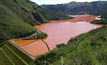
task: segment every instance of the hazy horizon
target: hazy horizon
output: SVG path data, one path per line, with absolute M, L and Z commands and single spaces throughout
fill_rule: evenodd
M 98 0 L 30 0 L 32 1 L 38 4 L 38 5 L 49 4 L 59 4 L 68 3 L 73 1 L 78 2 L 89 2 L 96 1 L 100 1 Z

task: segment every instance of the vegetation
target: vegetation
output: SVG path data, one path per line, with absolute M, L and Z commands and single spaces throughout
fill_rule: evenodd
M 28 65 L 32 64 L 33 60 L 34 59 L 32 59 L 28 56 L 22 52 L 17 48 L 8 42 L 4 42 L 2 46 L 1 45 L 0 43 L 1 48 L 0 46 L 0 53 L 1 51 L 0 56 L 0 64 L 5 65 L 14 65 L 12 64 L 19 65 L 19 64 L 22 65 L 30 64 Z
M 92 2 L 72 2 L 65 4 L 49 5 L 41 5 L 44 7 L 49 9 L 54 10 L 58 12 L 62 12 L 61 13 L 72 15 L 70 14 L 86 14 L 86 13 L 94 15 L 100 15 L 104 18 L 107 18 L 107 1 L 96 1 Z
M 51 10 L 44 8 L 42 9 L 38 9 L 38 13 L 39 12 L 48 20 L 60 20 L 71 19 L 73 17 L 68 17 L 68 16 L 62 13 L 61 13 Z
M 35 36 L 31 36 L 23 39 L 21 40 L 31 40 L 35 39 Z
M 43 39 L 47 37 L 48 36 L 45 32 L 45 35 L 42 31 L 41 33 L 37 34 L 37 39 Z
M 46 33 L 40 32 L 42 33 L 38 33 L 32 36 L 27 37 L 21 40 L 31 40 L 36 38 L 37 39 L 42 39 L 47 37 L 48 35 Z
M 65 65 L 107 65 L 107 61 L 106 63 L 107 57 L 107 46 L 106 48 L 107 44 L 107 26 L 103 26 L 103 27 L 92 30 L 87 33 L 84 33 L 75 37 L 76 38 L 71 38 L 67 44 L 67 45 L 62 44 L 57 47 L 57 48 L 52 51 L 38 57 L 35 62 L 36 65 L 44 65 L 44 64 L 48 65 L 52 64 L 53 65 L 61 65 L 63 63 Z
M 9 46 L 7 47 L 9 47 L 16 53 L 23 59 L 24 59 L 24 62 L 25 60 L 28 64 L 32 62 L 32 59 L 21 51 L 17 48 L 8 42 L 5 44 Z
M 80 15 L 85 14 L 89 13 L 87 14 L 97 15 L 101 15 L 102 18 L 105 18 L 105 20 L 98 21 L 94 21 L 91 23 L 100 24 L 107 24 L 107 1 L 94 1 L 92 2 L 72 2 L 65 4 L 49 5 L 42 5 L 42 7 L 44 7 L 48 9 L 49 9 L 62 13 L 70 15 L 79 14 Z
M 107 26 L 104 26 L 100 28 L 95 29 L 87 33 L 85 33 L 70 39 L 68 43 L 66 44 L 57 45 L 57 48 L 56 48 L 50 52 L 47 53 L 38 57 L 35 61 L 28 56 L 22 52 L 17 48 L 8 42 L 3 42 L 4 41 L 9 39 L 27 36 L 32 34 L 36 32 L 38 30 L 31 26 L 49 22 L 48 20 L 57 20 L 64 19 L 68 19 L 70 18 L 66 16 L 68 15 L 62 15 L 62 13 L 71 14 L 87 14 L 85 13 L 96 15 L 100 15 L 104 18 L 107 18 L 107 1 L 89 2 L 91 3 L 86 2 L 82 3 L 78 2 L 72 2 L 67 4 L 51 5 L 45 5 L 42 7 L 32 2 L 29 0 L 0 0 L 0 44 L 0 64 L 3 65 L 27 65 L 25 64 L 32 65 L 47 65 L 51 64 L 55 65 L 59 65 L 63 64 L 68 65 L 107 65 L 107 61 L 106 63 L 107 57 Z M 37 34 L 37 38 L 40 39 L 47 37 L 47 34 L 46 34 L 42 32 L 39 34 Z M 33 36 L 29 37 L 25 39 L 32 39 L 35 37 Z M 103 23 L 101 24 L 105 24 L 106 20 L 102 20 Z M 96 21 L 93 23 L 100 23 L 100 21 Z M 44 7 L 49 8 L 50 10 L 43 8 Z M 61 13 L 59 13 L 55 12 L 57 11 Z M 52 10 L 56 10 L 54 11 L 52 11 Z M 2 41 L 3 43 L 1 43 Z
M 29 4 L 24 0 L 18 0 L 17 3 L 12 0 L 7 0 L 9 1 L 5 0 L 0 0 L 0 42 L 2 42 L 6 40 L 14 38 L 27 36 L 35 32 L 37 30 L 30 25 L 35 25 L 40 24 L 40 22 L 44 21 L 45 23 L 45 20 L 40 14 L 33 10 L 30 4 Z M 38 18 L 39 16 L 42 21 L 37 21 L 35 18 L 36 14 Z
M 5 52 L 8 56 L 14 63 L 15 64 L 19 65 L 18 64 L 24 65 L 24 64 L 14 53 L 5 46 L 1 47 L 3 48 L 3 52 L 4 50 Z M 17 63 L 17 61 L 18 61 L 18 62 Z
M 0 47 L 0 64 L 3 65 L 12 65 L 12 63 L 10 61 L 2 51 Z
M 58 19 L 66 19 L 70 18 L 66 15 L 63 15 L 58 13 L 44 8 L 29 0 L 0 0 L 0 61 L 0 65 L 21 65 L 32 64 L 33 60 L 28 56 L 12 45 L 8 42 L 1 43 L 2 42 L 10 39 L 24 37 L 28 36 L 36 32 L 38 30 L 35 28 L 31 26 L 42 24 L 40 23 L 46 23 L 50 21 L 47 21 L 53 19 L 53 18 L 57 20 Z M 37 38 L 39 39 L 42 38 L 42 39 L 46 37 L 48 35 L 42 32 L 39 34 L 37 34 Z M 58 16 L 57 17 L 53 16 L 50 15 L 49 16 L 45 16 L 45 15 L 49 15 L 48 14 L 46 13 L 50 12 L 49 14 L 53 14 Z M 27 39 L 34 39 L 34 36 L 26 38 Z M 43 10 L 48 10 L 46 11 Z M 46 20 L 47 19 L 49 20 Z
M 91 22 L 91 23 L 98 24 L 107 24 L 107 19 L 103 19 L 101 20 L 96 20 Z
M 49 20 L 54 19 L 67 19 L 69 18 L 65 15 L 60 14 L 56 14 L 58 13 L 44 8 L 40 6 L 35 3 L 30 1 L 31 0 L 0 0 L 0 42 L 6 41 L 6 40 L 14 38 L 23 37 L 27 36 L 31 34 L 36 33 L 34 32 L 38 29 L 36 29 L 31 26 L 37 25 L 42 23 L 46 23 L 50 21 L 47 21 Z M 48 15 L 50 14 L 55 14 L 53 15 Z M 46 19 L 47 19 L 49 19 L 47 20 Z
M 57 12 L 52 10 L 47 9 L 40 6 L 35 5 L 35 3 L 31 2 L 30 4 L 32 5 L 33 9 L 41 14 L 48 20 L 59 20 L 66 19 L 70 19 L 72 17 L 69 17 L 66 15 L 62 13 Z

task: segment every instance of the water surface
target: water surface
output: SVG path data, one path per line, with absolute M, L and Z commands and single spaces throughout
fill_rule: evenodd
M 98 16 L 86 15 L 69 15 L 76 18 L 67 20 L 62 20 L 56 21 L 54 20 L 49 23 L 47 23 L 35 26 L 34 27 L 48 34 L 48 37 L 43 40 L 46 42 L 47 42 L 51 50 L 55 48 L 57 44 L 66 43 L 70 40 L 71 37 L 74 37 L 82 33 L 84 33 L 96 28 L 102 26 L 100 25 L 91 24 L 90 22 L 96 19 L 97 17 Z M 32 53 L 36 55 L 44 54 L 44 53 L 48 52 L 48 50 L 45 44 L 39 39 L 40 40 L 32 40 L 34 42 L 30 42 L 32 41 L 30 40 L 21 41 L 23 40 L 19 41 L 16 41 L 16 43 L 17 43 L 22 46 L 22 47 L 26 49 Z M 24 42 L 23 44 L 20 42 Z M 29 42 L 27 41 L 31 41 Z

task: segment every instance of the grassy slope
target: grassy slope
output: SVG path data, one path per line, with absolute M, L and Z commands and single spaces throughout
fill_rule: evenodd
M 24 21 L 24 22 L 31 24 L 31 25 L 36 25 L 41 23 L 49 22 L 43 18 L 43 16 L 33 9 L 32 3 L 30 3 L 31 1 L 30 0 L 9 0 L 7 1 L 7 0 L 1 0 L 1 5 L 5 6 L 10 9 L 11 11 L 14 12 L 15 14 L 12 15 L 14 15 L 17 16 L 17 18 L 18 18 Z M 36 3 L 35 6 L 39 6 Z M 6 16 L 4 15 L 4 16 Z M 37 19 L 37 18 L 39 18 Z M 40 19 L 38 20 L 38 19 Z
M 0 64 L 3 65 L 12 65 L 12 63 L 10 61 L 1 50 L 1 47 L 0 49 Z
M 36 59 L 35 64 L 38 65 L 43 65 L 44 63 L 45 60 L 47 65 L 51 64 L 56 65 L 61 65 L 61 55 L 63 58 L 64 64 L 67 65 L 75 65 L 73 64 L 78 65 L 107 65 L 107 61 L 106 63 L 107 57 L 107 46 L 106 48 L 107 44 L 107 26 L 103 26 L 103 27 L 92 30 L 87 33 L 85 33 L 70 39 L 67 45 L 64 45 L 64 44 L 57 46 L 59 47 L 54 50 L 38 57 L 38 59 Z
M 18 65 L 19 64 L 24 65 L 24 63 L 14 54 L 4 45 L 2 48 L 3 48 L 3 50 L 14 63 L 14 64 Z M 5 59 L 7 59 L 6 57 Z M 18 61 L 18 62 L 17 63 L 17 61 Z
M 0 42 L 4 41 L 8 39 L 16 38 L 18 37 L 27 36 L 35 32 L 37 30 L 30 25 L 35 25 L 43 23 L 48 22 L 44 17 L 43 19 L 43 16 L 34 10 L 33 9 L 32 5 L 31 5 L 25 1 L 27 1 L 27 0 L 0 0 Z M 28 1 L 29 2 L 30 2 L 29 0 Z
M 15 47 L 11 44 L 9 42 L 4 42 L 3 45 L 0 45 L 0 64 L 2 64 L 2 65 L 12 65 L 12 62 L 13 64 L 18 65 L 20 64 L 20 65 L 25 65 L 27 63 L 27 64 L 31 64 L 34 61 L 28 56 Z M 1 49 L 3 49 L 1 50 Z M 2 51 L 2 50 L 4 50 Z M 25 61 L 23 62 L 23 61 Z M 4 52 L 3 51 L 4 51 Z M 20 59 L 21 58 L 21 59 Z
M 0 15 L 1 13 L 0 18 L 0 42 L 4 41 L 5 40 L 18 37 L 26 35 L 28 35 L 34 31 L 36 31 L 36 29 L 31 26 L 30 25 L 26 23 L 22 20 L 16 17 L 18 16 L 8 8 L 2 5 L 0 5 Z

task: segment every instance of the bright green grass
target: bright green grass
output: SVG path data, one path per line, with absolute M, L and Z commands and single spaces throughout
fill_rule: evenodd
M 33 59 L 32 59 L 21 51 L 17 48 L 7 41 L 8 42 L 5 42 L 1 44 L 0 45 L 0 61 L 2 62 L 0 62 L 2 65 L 6 65 L 6 63 L 10 64 L 8 65 L 12 65 L 12 63 L 16 65 L 28 65 L 26 64 L 32 65 L 33 61 Z M 2 48 L 3 51 L 1 51 Z M 4 53 L 5 53 L 5 54 L 4 55 Z M 3 59 L 3 57 L 4 57 L 4 58 Z M 6 61 L 7 61 L 8 62 L 6 62 Z
M 0 50 L 0 65 L 12 65 L 12 63 L 11 62 L 1 50 L 1 47 Z
M 16 56 L 17 56 L 17 58 L 21 60 L 25 65 L 29 65 L 18 55 L 10 48 L 6 45 L 5 45 L 8 49 L 9 50 Z
M 8 56 L 15 64 L 15 65 L 19 65 L 19 64 L 21 65 L 25 65 L 15 54 L 4 45 L 2 48 L 3 50 Z
M 8 42 L 5 44 L 9 47 L 18 55 L 25 61 L 29 64 L 32 63 L 33 59 L 32 59 L 21 51 L 17 48 Z

